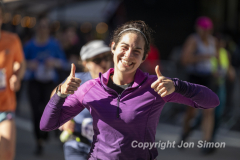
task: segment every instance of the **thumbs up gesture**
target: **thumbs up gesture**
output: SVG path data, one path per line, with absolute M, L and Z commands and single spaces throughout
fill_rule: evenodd
M 71 72 L 66 81 L 61 85 L 60 90 L 61 94 L 66 95 L 75 93 L 73 92 L 76 91 L 80 85 L 81 81 L 81 79 L 77 78 L 75 78 L 75 72 L 76 68 L 74 64 L 72 62 L 71 68 Z
M 151 84 L 151 88 L 153 88 L 155 92 L 156 92 L 162 97 L 164 97 L 174 92 L 175 91 L 175 87 L 173 82 L 172 80 L 167 78 L 162 75 L 159 69 L 159 68 L 158 64 L 155 69 L 158 79 L 154 82 Z

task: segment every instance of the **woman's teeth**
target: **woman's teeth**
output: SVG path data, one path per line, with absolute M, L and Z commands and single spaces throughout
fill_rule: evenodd
M 129 62 L 125 60 L 122 60 L 122 62 L 123 64 L 128 66 L 132 65 L 132 62 Z

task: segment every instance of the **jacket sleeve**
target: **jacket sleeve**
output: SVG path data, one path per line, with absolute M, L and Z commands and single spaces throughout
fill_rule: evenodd
M 173 80 L 175 87 L 175 92 L 165 97 L 163 97 L 163 100 L 166 102 L 172 102 L 179 103 L 191 106 L 196 108 L 200 108 L 204 109 L 213 108 L 219 105 L 220 104 L 218 96 L 211 90 L 208 88 L 204 86 L 187 82 L 186 81 L 182 81 L 176 78 L 171 79 Z
M 91 80 L 81 85 L 75 93 L 71 95 L 66 98 L 62 98 L 60 97 L 55 93 L 50 100 L 46 106 L 40 121 L 40 129 L 44 131 L 50 131 L 58 128 L 63 124 L 74 117 L 84 109 L 85 107 L 82 102 L 87 93 L 91 87 L 92 86 L 88 86 L 94 83 L 88 83 L 92 81 Z

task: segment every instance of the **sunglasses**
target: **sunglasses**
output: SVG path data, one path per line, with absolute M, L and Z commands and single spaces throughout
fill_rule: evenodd
M 94 58 L 87 61 L 91 61 L 95 63 L 95 64 L 99 64 L 103 61 L 109 61 L 111 57 L 111 55 L 104 55 L 106 56 L 98 57 Z

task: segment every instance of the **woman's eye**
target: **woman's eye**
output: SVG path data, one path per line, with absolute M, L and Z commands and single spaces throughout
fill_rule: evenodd
M 127 51 L 129 49 L 126 47 L 122 47 L 120 48 L 124 51 Z
M 140 54 L 140 52 L 139 51 L 135 51 L 135 54 Z

